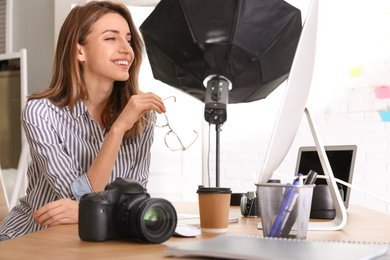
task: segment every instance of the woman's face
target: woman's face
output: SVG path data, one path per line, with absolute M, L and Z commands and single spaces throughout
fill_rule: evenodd
M 83 69 L 83 75 L 85 83 L 98 83 L 100 84 L 105 82 L 111 84 L 115 81 L 125 81 L 128 79 L 129 75 L 128 71 L 134 59 L 134 53 L 130 44 L 131 40 L 131 35 L 129 27 L 125 19 L 120 15 L 116 13 L 109 13 L 104 15 L 93 24 L 91 32 L 86 36 L 86 45 L 78 45 L 78 58 L 82 65 Z

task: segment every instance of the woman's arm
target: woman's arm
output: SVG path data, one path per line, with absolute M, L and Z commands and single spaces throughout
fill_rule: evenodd
M 119 149 L 125 132 L 132 127 L 137 120 L 147 111 L 153 110 L 159 113 L 165 112 L 165 108 L 161 99 L 157 96 L 151 93 L 132 96 L 127 105 L 109 131 L 97 156 L 93 162 L 87 173 L 88 179 L 94 191 L 103 191 L 108 182 L 118 154 Z M 36 211 L 33 216 L 37 224 L 44 226 L 51 226 L 61 224 L 78 223 L 78 202 L 67 199 L 61 199 L 56 201 L 48 203 Z
M 146 94 L 133 95 L 120 115 L 111 128 L 96 158 L 87 173 L 88 177 L 94 191 L 103 191 L 108 182 L 117 157 L 120 146 L 125 132 L 133 127 L 134 123 L 146 112 L 152 110 L 158 113 L 165 113 L 165 108 L 163 102 L 159 97 L 152 93 L 144 93 Z
M 77 166 L 64 148 L 63 139 L 62 141 L 58 134 L 61 130 L 56 128 L 55 122 L 57 115 L 64 115 L 60 109 L 52 105 L 46 100 L 31 100 L 24 108 L 22 114 L 22 122 L 30 148 L 30 153 L 33 161 L 29 169 L 30 173 L 28 189 L 29 192 L 35 192 L 39 189 L 41 193 L 30 200 L 32 211 L 37 210 L 32 217 L 36 219 L 36 223 L 42 226 L 49 226 L 54 224 L 69 223 L 77 223 L 78 219 L 78 202 L 71 200 L 72 194 L 70 187 L 73 180 L 83 174 Z M 64 198 L 54 202 L 47 203 L 55 198 Z

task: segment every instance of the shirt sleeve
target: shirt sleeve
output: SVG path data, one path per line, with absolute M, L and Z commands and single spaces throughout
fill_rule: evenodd
M 66 113 L 61 112 L 59 108 L 50 107 L 42 100 L 32 100 L 27 103 L 22 113 L 22 122 L 30 148 L 30 153 L 32 160 L 30 167 L 34 167 L 34 171 L 38 171 L 40 174 L 32 177 L 40 179 L 31 181 L 44 181 L 51 186 L 57 197 L 62 198 L 75 198 L 71 190 L 71 185 L 76 179 L 85 174 L 78 169 L 64 147 L 64 143 L 57 131 L 62 131 L 52 118 L 53 114 Z M 75 120 L 71 118 L 63 118 L 63 120 Z
M 86 173 L 78 178 L 71 184 L 71 188 L 72 192 L 75 197 L 77 201 L 79 201 L 81 197 L 85 194 L 93 192 L 93 190 Z

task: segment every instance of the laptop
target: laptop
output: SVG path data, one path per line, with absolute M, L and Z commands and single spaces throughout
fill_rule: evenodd
M 337 146 L 325 146 L 325 151 L 328 157 L 331 168 L 333 172 L 335 178 L 339 179 L 351 184 L 353 176 L 355 162 L 357 149 L 357 145 L 339 145 Z M 298 154 L 297 162 L 296 166 L 295 175 L 301 173 L 305 175 L 311 170 L 315 171 L 320 175 L 324 175 L 324 174 L 318 155 L 317 151 L 315 146 L 310 146 L 306 147 L 300 147 Z M 345 207 L 348 208 L 350 196 L 351 188 L 344 185 L 338 184 L 342 187 L 344 195 L 343 200 Z M 322 184 L 327 185 L 326 179 L 316 179 L 315 185 Z
M 9 210 L 8 198 L 7 197 L 5 186 L 3 180 L 2 172 L 0 167 L 0 222 L 2 221 L 4 217 L 8 214 Z

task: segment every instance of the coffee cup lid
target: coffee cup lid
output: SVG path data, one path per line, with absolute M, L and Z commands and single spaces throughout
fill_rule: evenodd
M 198 188 L 197 193 L 200 194 L 231 194 L 231 190 L 230 188 L 214 187 L 205 187 L 200 185 Z

